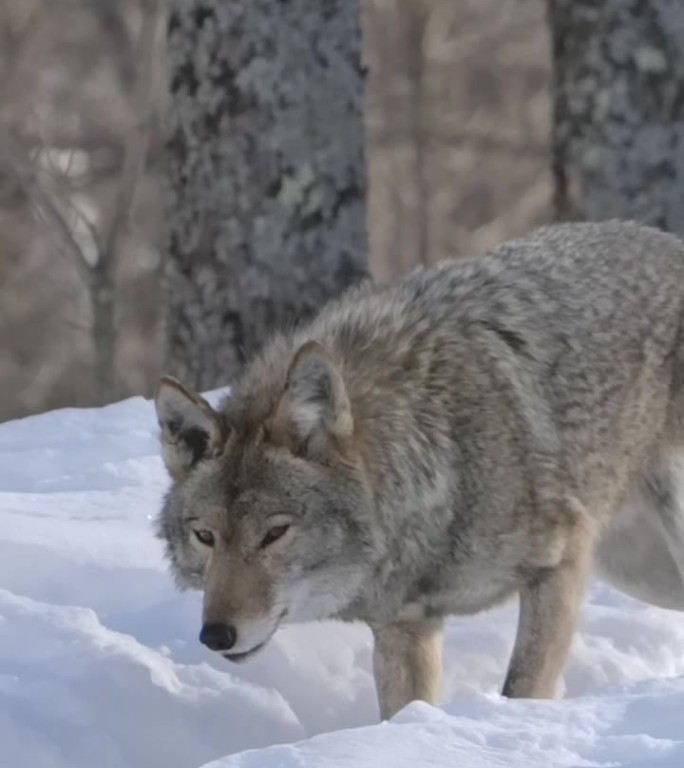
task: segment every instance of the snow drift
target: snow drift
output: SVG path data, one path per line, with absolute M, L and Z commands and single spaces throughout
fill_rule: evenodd
M 299 768 L 452 766 L 525 768 L 555 766 L 640 766 L 675 768 L 684 762 L 684 616 L 638 603 L 597 584 L 591 586 L 565 679 L 565 699 L 554 702 L 510 702 L 497 696 L 513 640 L 516 618 L 515 604 L 474 618 L 450 619 L 446 632 L 444 708 L 413 703 L 389 723 L 379 724 L 371 671 L 371 638 L 365 627 L 326 623 L 284 628 L 258 657 L 246 665 L 232 666 L 198 644 L 200 595 L 174 591 L 152 524 L 168 481 L 157 453 L 157 431 L 152 404 L 140 397 L 100 409 L 57 411 L 0 426 L 0 768 L 196 768 L 207 763 L 213 768 Z

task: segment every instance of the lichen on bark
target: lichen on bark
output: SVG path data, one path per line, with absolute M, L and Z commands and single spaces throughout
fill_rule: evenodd
M 554 70 L 553 96 L 554 106 L 553 150 L 557 217 L 563 219 L 586 218 L 591 219 L 630 218 L 684 235 L 684 37 L 684 2 L 673 0 L 548 0 Z
M 230 382 L 271 331 L 311 315 L 323 302 L 366 275 L 365 175 L 359 16 L 356 0 L 174 0 L 170 13 L 168 38 L 170 99 L 167 124 L 169 237 L 166 276 L 167 302 L 167 370 L 201 390 Z

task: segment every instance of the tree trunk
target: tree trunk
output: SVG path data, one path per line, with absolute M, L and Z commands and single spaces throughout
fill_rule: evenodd
M 365 177 L 359 13 L 356 0 L 173 0 L 169 23 L 170 98 L 168 131 L 169 197 L 169 238 L 166 274 L 167 300 L 167 370 L 201 390 L 229 382 L 274 328 L 280 328 L 311 315 L 321 304 L 366 274 Z
M 673 0 L 548 0 L 555 80 L 553 141 L 556 215 L 561 219 L 586 219 L 631 218 L 684 236 L 684 2 Z
M 113 281 L 108 275 L 94 277 L 90 291 L 90 295 L 93 319 L 92 334 L 94 349 L 94 375 L 95 403 L 106 404 L 112 402 L 118 394 L 116 361 L 115 293 Z

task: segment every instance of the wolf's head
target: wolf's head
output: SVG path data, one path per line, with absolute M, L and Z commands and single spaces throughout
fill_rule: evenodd
M 315 342 L 300 348 L 274 383 L 258 383 L 259 396 L 243 386 L 217 412 L 202 398 L 167 376 L 160 381 L 155 400 L 161 434 L 163 458 L 174 482 L 160 515 L 160 535 L 166 542 L 168 554 L 178 586 L 204 589 L 202 642 L 234 661 L 244 659 L 265 645 L 282 621 L 327 618 L 345 609 L 358 594 L 368 572 L 370 500 L 349 401 L 341 373 L 331 357 Z

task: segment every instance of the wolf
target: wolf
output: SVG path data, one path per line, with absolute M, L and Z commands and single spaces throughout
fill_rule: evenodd
M 518 596 L 518 629 L 502 692 L 507 697 L 555 697 L 572 641 L 588 577 L 592 571 L 627 594 L 666 608 L 684 610 L 684 244 L 672 235 L 628 221 L 547 225 L 488 253 L 418 269 L 391 283 L 358 286 L 325 306 L 312 321 L 274 336 L 248 365 L 218 409 L 170 376 L 161 378 L 155 396 L 163 459 L 173 480 L 159 517 L 159 531 L 179 587 L 203 590 L 202 643 L 232 662 L 247 660 L 265 646 L 282 623 L 326 619 L 366 622 L 374 638 L 373 663 L 381 717 L 388 718 L 415 698 L 435 703 L 441 693 L 441 631 L 446 616 L 473 614 Z

